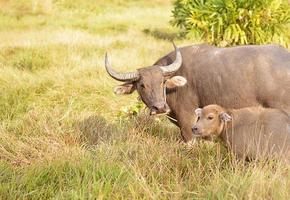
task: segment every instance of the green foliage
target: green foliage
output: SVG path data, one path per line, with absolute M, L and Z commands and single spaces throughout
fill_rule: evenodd
M 179 27 L 191 38 L 200 38 L 212 44 L 223 46 L 246 44 L 255 44 L 278 43 L 286 47 L 289 42 L 289 26 L 287 26 L 290 22 L 290 7 L 286 0 L 175 0 L 174 2 L 173 17 L 172 24 Z
M 119 114 L 117 114 L 119 118 L 123 120 L 125 119 L 129 119 L 136 116 L 141 113 L 141 111 L 145 109 L 145 105 L 140 101 L 138 101 L 126 106 L 121 107 L 121 108 L 118 113 Z

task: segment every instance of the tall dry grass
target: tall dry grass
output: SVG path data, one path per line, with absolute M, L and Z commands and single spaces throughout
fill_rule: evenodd
M 123 118 L 121 108 L 133 106 L 137 103 L 136 94 L 128 96 L 115 96 L 111 89 L 118 83 L 107 76 L 103 65 L 104 53 L 108 51 L 113 65 L 119 72 L 150 65 L 163 55 L 173 49 L 169 41 L 173 39 L 180 45 L 196 42 L 179 38 L 176 30 L 169 25 L 171 4 L 168 0 L 150 1 L 124 1 L 118 0 L 102 1 L 59 1 L 1 1 L 0 28 L 0 199 L 7 199 L 174 199 L 290 199 L 290 178 L 287 167 L 280 163 L 246 163 L 235 161 L 221 144 L 200 142 L 190 150 L 181 143 L 178 129 L 163 118 L 156 120 L 143 114 L 130 118 Z

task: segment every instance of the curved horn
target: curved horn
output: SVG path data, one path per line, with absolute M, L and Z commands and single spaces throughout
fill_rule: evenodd
M 106 70 L 111 77 L 119 81 L 126 82 L 128 81 L 131 82 L 138 80 L 139 76 L 138 72 L 119 73 L 112 69 L 112 68 L 108 60 L 108 57 L 106 52 L 105 59 L 105 66 Z
M 171 64 L 166 66 L 162 66 L 160 67 L 165 75 L 170 74 L 176 71 L 181 67 L 182 63 L 182 58 L 180 50 L 176 46 L 173 41 L 173 45 L 175 49 L 176 57 L 175 61 Z

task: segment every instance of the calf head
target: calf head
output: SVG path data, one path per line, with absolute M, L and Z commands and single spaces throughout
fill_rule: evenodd
M 115 87 L 114 92 L 117 94 L 130 94 L 134 91 L 137 90 L 142 100 L 147 106 L 150 110 L 150 115 L 169 113 L 170 109 L 166 101 L 166 88 L 172 89 L 178 87 L 184 86 L 187 81 L 184 77 L 180 76 L 173 76 L 171 75 L 180 68 L 182 64 L 182 57 L 179 49 L 173 44 L 175 49 L 176 58 L 173 63 L 167 66 L 160 66 L 156 65 L 138 69 L 136 72 L 123 73 L 119 73 L 113 70 L 108 60 L 107 53 L 105 59 L 105 66 L 108 73 L 111 77 L 119 81 L 126 82 L 123 84 Z
M 225 123 L 232 120 L 231 116 L 220 106 L 216 105 L 209 105 L 202 108 L 204 109 L 198 108 L 194 111 L 197 116 L 197 121 L 192 127 L 193 134 L 198 137 L 204 137 L 216 135 L 220 135 L 224 127 Z

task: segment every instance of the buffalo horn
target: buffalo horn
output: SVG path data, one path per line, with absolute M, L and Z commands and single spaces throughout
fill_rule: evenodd
M 132 82 L 138 80 L 139 77 L 138 72 L 134 72 L 120 73 L 115 71 L 111 66 L 108 60 L 108 57 L 106 52 L 105 59 L 105 66 L 106 70 L 111 77 L 119 81 L 126 82 Z
M 182 63 L 182 58 L 180 50 L 178 49 L 174 43 L 173 44 L 173 45 L 175 49 L 176 57 L 175 61 L 171 64 L 166 66 L 162 66 L 160 67 L 162 70 L 164 75 L 167 75 L 175 72 L 181 67 Z

